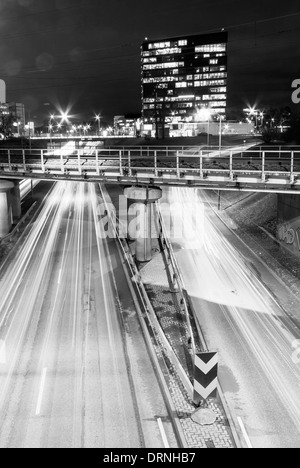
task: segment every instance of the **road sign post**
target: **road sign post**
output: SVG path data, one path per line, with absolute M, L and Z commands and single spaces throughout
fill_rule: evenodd
M 218 378 L 218 353 L 214 352 L 203 352 L 195 355 L 194 371 L 194 391 L 193 400 L 196 405 L 199 405 L 203 400 L 205 401 L 209 398 L 213 398 L 217 396 Z

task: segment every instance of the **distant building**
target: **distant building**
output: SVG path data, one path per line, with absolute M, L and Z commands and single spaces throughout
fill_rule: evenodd
M 208 108 L 213 113 L 224 116 L 226 112 L 227 98 L 227 54 L 228 32 L 222 32 L 213 34 L 186 36 L 159 40 L 144 40 L 141 50 L 142 72 L 142 115 L 145 129 L 156 127 L 156 132 L 161 129 L 165 132 L 169 133 L 173 130 L 192 134 L 197 132 L 197 114 L 201 108 Z
M 114 134 L 117 136 L 130 136 L 132 137 L 139 136 L 140 132 L 141 124 L 141 114 L 126 114 L 124 115 L 119 115 L 114 117 Z
M 16 121 L 20 123 L 20 128 L 24 129 L 26 123 L 25 118 L 25 108 L 24 104 L 20 103 L 8 103 L 9 112 L 11 113 Z

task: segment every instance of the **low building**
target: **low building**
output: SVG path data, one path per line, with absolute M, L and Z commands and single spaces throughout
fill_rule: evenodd
M 114 134 L 117 136 L 122 136 L 135 137 L 140 135 L 141 127 L 141 114 L 126 114 L 124 115 L 118 115 L 114 117 Z

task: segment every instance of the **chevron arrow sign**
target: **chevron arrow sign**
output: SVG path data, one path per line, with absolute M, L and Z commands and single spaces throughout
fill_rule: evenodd
M 206 400 L 210 397 L 216 397 L 217 393 L 218 379 L 218 353 L 206 353 L 195 354 L 194 377 L 194 403 L 198 405 L 201 400 Z

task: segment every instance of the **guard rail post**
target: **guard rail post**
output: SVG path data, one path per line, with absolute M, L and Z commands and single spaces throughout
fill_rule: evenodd
M 128 174 L 131 178 L 132 174 L 131 161 L 131 152 L 132 151 L 128 150 Z
M 262 182 L 265 182 L 266 181 L 265 170 L 265 151 L 263 151 L 262 156 L 262 172 L 261 176 Z
M 119 153 L 119 165 L 120 175 L 122 178 L 124 174 L 123 172 L 122 157 L 122 150 L 120 150 Z
M 11 160 L 11 151 L 12 150 L 8 149 L 8 159 L 9 171 L 12 171 Z
M 78 148 L 77 153 L 78 167 L 78 171 L 80 175 L 82 174 L 81 161 L 81 150 L 79 149 Z
M 291 160 L 290 177 L 290 183 L 293 184 L 294 184 L 295 180 L 294 169 L 294 151 L 292 151 L 291 154 Z
M 41 149 L 41 154 L 40 152 L 41 158 L 41 168 L 43 173 L 45 173 L 45 169 L 44 158 L 44 151 L 45 150 Z
M 200 154 L 200 178 L 203 179 L 203 152 L 201 149 Z
M 233 151 L 230 151 L 230 180 L 233 181 Z
M 157 162 L 157 151 L 154 151 L 154 171 L 155 177 L 158 177 Z
M 99 152 L 97 148 L 96 151 L 96 172 L 98 176 L 100 175 L 99 162 Z
M 25 151 L 23 148 L 22 152 L 23 162 L 23 167 L 25 173 L 26 171 L 26 160 L 25 155 Z

